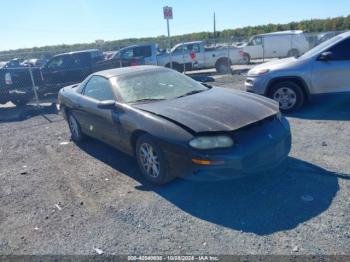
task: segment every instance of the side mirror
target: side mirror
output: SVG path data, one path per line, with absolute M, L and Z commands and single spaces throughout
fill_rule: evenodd
M 116 107 L 116 101 L 112 100 L 107 100 L 103 101 L 100 101 L 97 106 L 100 109 L 115 109 Z
M 321 53 L 318 59 L 318 60 L 323 61 L 327 61 L 331 60 L 332 56 L 332 52 L 328 52 L 330 51 Z

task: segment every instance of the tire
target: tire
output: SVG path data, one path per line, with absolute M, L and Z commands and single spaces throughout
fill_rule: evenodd
M 246 65 L 249 65 L 250 63 L 250 61 L 251 59 L 249 54 L 245 53 L 243 56 L 243 58 L 242 63 Z
M 221 74 L 226 74 L 230 72 L 231 70 L 231 62 L 228 62 L 227 59 L 221 59 L 217 61 L 215 67 L 217 72 Z
M 15 105 L 17 106 L 15 107 L 21 107 L 26 105 L 29 101 L 28 99 L 22 98 L 16 98 L 18 99 L 14 99 L 10 101 Z
M 300 54 L 299 50 L 297 49 L 292 49 L 288 52 L 287 57 L 298 57 Z
M 144 134 L 139 137 L 136 143 L 136 156 L 140 171 L 146 180 L 154 184 L 161 185 L 165 184 L 169 182 L 174 178 L 169 175 L 168 164 L 165 158 L 164 154 L 162 150 L 155 140 L 150 135 Z
M 284 81 L 286 82 L 281 82 L 277 83 L 272 86 L 268 96 L 278 102 L 280 106 L 280 110 L 284 113 L 290 113 L 296 111 L 302 107 L 304 103 L 305 99 L 305 95 L 302 89 L 297 83 L 290 81 Z
M 71 137 L 74 142 L 78 143 L 83 141 L 85 137 L 81 129 L 80 125 L 77 120 L 72 113 L 68 113 L 67 117 L 69 128 L 71 133 Z
M 183 69 L 183 65 L 181 65 L 177 63 L 174 63 L 173 61 L 172 65 L 172 69 L 178 72 L 182 73 L 184 71 Z M 170 63 L 166 65 L 167 68 L 171 68 L 170 65 Z

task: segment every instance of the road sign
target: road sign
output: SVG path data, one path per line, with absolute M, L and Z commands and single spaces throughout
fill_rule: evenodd
M 164 8 L 163 6 L 163 9 L 164 19 L 170 20 L 168 19 L 173 19 L 173 12 L 172 7 L 165 6 Z

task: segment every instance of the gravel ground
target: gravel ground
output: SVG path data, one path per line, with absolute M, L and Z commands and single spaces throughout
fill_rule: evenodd
M 287 169 L 282 175 L 270 174 L 259 177 L 220 182 L 196 182 L 189 179 L 179 179 L 164 187 L 155 187 L 148 184 L 141 178 L 135 160 L 99 142 L 91 140 L 79 146 L 71 142 L 67 125 L 54 109 L 45 107 L 41 111 L 19 121 L 0 122 L 0 254 L 96 254 L 95 248 L 99 248 L 107 254 L 350 254 L 350 158 L 350 115 L 349 98 L 328 100 L 308 106 L 300 113 L 289 117 L 293 134 L 293 148 L 287 163 Z M 214 76 L 215 85 L 243 89 L 244 77 L 240 75 L 229 76 Z

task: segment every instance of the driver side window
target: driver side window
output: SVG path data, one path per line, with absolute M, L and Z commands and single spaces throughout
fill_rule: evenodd
M 58 70 L 59 69 L 66 69 L 72 66 L 72 59 L 69 55 L 65 55 L 63 56 L 59 56 L 55 58 L 49 62 L 48 67 L 50 69 Z
M 263 45 L 262 44 L 262 37 L 256 37 L 252 39 L 250 45 L 255 46 Z
M 113 93 L 112 88 L 108 79 L 105 78 L 100 76 L 92 76 L 86 85 L 83 92 L 83 95 L 95 99 L 99 101 L 111 100 L 115 100 L 115 97 Z

